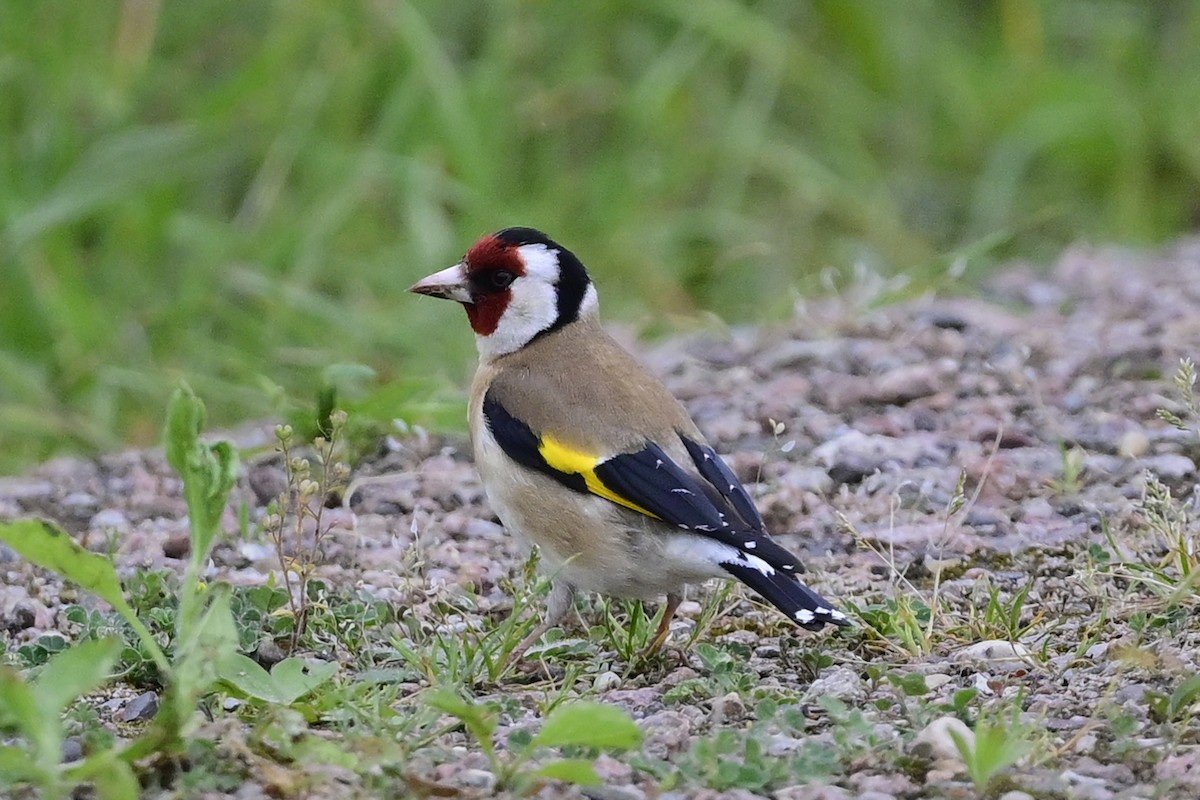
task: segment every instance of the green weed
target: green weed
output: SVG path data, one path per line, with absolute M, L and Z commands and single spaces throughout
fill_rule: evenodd
M 748 667 L 749 653 L 744 647 L 733 645 L 722 647 L 707 643 L 700 643 L 694 649 L 704 668 L 703 676 L 682 681 L 663 693 L 663 703 L 668 704 L 687 704 L 722 696 L 733 692 L 744 698 L 753 697 L 758 683 L 758 676 Z
M 971 741 L 952 730 L 950 732 L 977 792 L 983 795 L 1001 772 L 1018 762 L 1034 749 L 1033 737 L 1035 729 L 1019 721 L 1020 705 L 1019 701 L 1013 703 L 1009 719 L 1005 720 L 1001 715 L 994 714 L 979 718 L 973 730 L 974 735 Z
M 486 626 L 467 597 L 451 598 L 431 605 L 432 616 L 403 615 L 399 620 L 399 632 L 391 638 L 390 645 L 398 660 L 412 674 L 433 686 L 470 687 L 486 683 L 495 685 L 518 666 L 509 656 L 537 623 L 536 611 L 549 594 L 550 586 L 548 579 L 536 574 L 536 556 L 531 556 L 525 567 L 525 581 L 518 586 L 509 585 L 513 603 L 512 611 Z M 559 640 L 548 636 L 549 642 L 527 650 L 527 656 L 571 655 L 581 643 L 576 640 Z
M 840 758 L 837 747 L 807 735 L 810 722 L 796 705 L 781 705 L 772 699 L 762 699 L 754 707 L 754 721 L 745 729 L 725 728 L 695 739 L 687 751 L 667 762 L 638 756 L 632 762 L 636 767 L 656 776 L 663 791 L 697 786 L 719 791 L 742 789 L 762 795 L 785 786 L 822 782 L 831 779 L 839 772 Z
M 0 727 L 19 732 L 25 746 L 0 745 L 0 785 L 34 784 L 46 798 L 64 797 L 73 786 L 90 782 L 103 800 L 124 800 L 137 797 L 138 785 L 131 766 L 117 749 L 101 750 L 74 764 L 62 764 L 62 756 L 65 733 L 61 715 L 78 696 L 106 682 L 121 646 L 118 639 L 102 639 L 77 645 L 60 652 L 48 661 L 35 681 L 27 684 L 13 668 L 0 667 Z
M 199 437 L 205 414 L 203 405 L 186 386 L 177 390 L 169 407 L 165 438 L 168 463 L 182 476 L 190 523 L 191 549 L 174 618 L 174 653 L 169 657 L 128 601 L 111 560 L 87 551 L 51 522 L 28 520 L 0 525 L 0 539 L 29 561 L 59 574 L 108 603 L 132 629 L 154 665 L 164 690 L 161 705 L 147 732 L 121 749 L 109 752 L 102 767 L 95 761 L 81 771 L 51 770 L 45 750 L 56 742 L 58 709 L 84 691 L 106 680 L 120 648 L 117 639 L 101 639 L 65 650 L 45 668 L 79 669 L 79 678 L 61 683 L 44 705 L 29 705 L 18 678 L 8 673 L 9 698 L 25 707 L 18 716 L 26 730 L 35 734 L 28 742 L 39 770 L 31 777 L 47 789 L 48 796 L 59 796 L 72 782 L 89 781 L 106 797 L 131 798 L 137 791 L 129 765 L 149 752 L 181 753 L 187 733 L 194 727 L 200 697 L 212 687 L 223 664 L 236 653 L 237 636 L 230 608 L 230 591 L 228 585 L 207 586 L 200 580 L 234 481 L 237 459 L 228 443 L 204 444 Z M 77 663 L 90 656 L 93 662 L 85 668 Z
M 497 789 L 511 791 L 518 796 L 533 795 L 547 778 L 583 786 L 599 786 L 601 782 L 590 757 L 559 758 L 534 767 L 529 763 L 541 751 L 552 748 L 580 749 L 587 754 L 607 750 L 626 751 L 639 747 L 642 733 L 625 712 L 615 707 L 594 702 L 580 701 L 562 705 L 549 715 L 538 732 L 526 741 L 509 741 L 509 748 L 502 752 L 495 745 L 496 721 L 494 713 L 479 704 L 464 700 L 450 690 L 440 690 L 426 695 L 426 701 L 435 708 L 458 719 L 485 755 L 497 780 Z
M 338 456 L 347 418 L 346 412 L 334 410 L 322 416 L 323 435 L 313 440 L 312 457 L 316 462 L 315 470 L 309 458 L 297 454 L 292 426 L 282 425 L 276 428 L 277 449 L 285 466 L 286 488 L 269 508 L 262 525 L 274 546 L 292 625 L 288 651 L 295 650 L 307 630 L 314 592 L 309 590 L 312 573 L 322 562 L 322 546 L 331 529 L 323 521 L 327 498 L 341 495 L 348 486 L 350 469 Z

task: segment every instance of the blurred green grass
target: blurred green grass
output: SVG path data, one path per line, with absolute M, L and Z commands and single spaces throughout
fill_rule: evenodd
M 824 269 L 904 271 L 926 285 L 966 255 L 969 277 L 1006 258 L 1044 259 L 1076 238 L 1150 244 L 1192 229 L 1200 215 L 1200 6 L 1190 1 L 1038 0 L 863 2 L 840 0 L 611 0 L 607 2 L 324 2 L 8 0 L 0 12 L 0 473 L 63 450 L 94 450 L 155 440 L 168 390 L 186 375 L 224 425 L 313 402 L 331 364 L 367 365 L 376 372 L 359 390 L 368 413 L 437 425 L 455 424 L 463 410 L 445 394 L 471 372 L 472 342 L 459 312 L 403 294 L 410 281 L 455 260 L 478 234 L 516 223 L 539 226 L 581 255 L 599 282 L 607 315 L 635 320 L 711 310 L 729 320 L 770 320 L 789 314 L 795 295 L 815 292 Z

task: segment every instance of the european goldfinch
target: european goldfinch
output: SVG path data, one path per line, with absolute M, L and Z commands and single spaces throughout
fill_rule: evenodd
M 568 612 L 578 589 L 616 597 L 649 599 L 665 595 L 668 603 L 650 650 L 662 645 L 685 585 L 716 577 L 739 579 L 806 630 L 820 630 L 825 624 L 848 625 L 846 616 L 798 580 L 799 561 L 770 538 L 752 500 L 733 472 L 707 443 L 683 407 L 655 377 L 600 327 L 596 290 L 578 257 L 537 230 L 515 226 L 477 240 L 459 263 L 416 282 L 409 291 L 462 303 L 475 336 L 480 358 L 469 401 L 469 422 L 476 464 L 493 509 L 509 531 L 537 545 L 554 581 L 544 622 L 522 645 L 533 642 Z

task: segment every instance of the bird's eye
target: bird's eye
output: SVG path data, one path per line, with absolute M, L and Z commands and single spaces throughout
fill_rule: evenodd
M 507 270 L 501 269 L 490 271 L 488 278 L 488 283 L 491 288 L 495 290 L 502 290 L 508 288 L 516 278 L 515 274 Z

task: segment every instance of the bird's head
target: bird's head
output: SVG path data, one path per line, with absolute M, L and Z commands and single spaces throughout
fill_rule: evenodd
M 482 357 L 491 358 L 517 351 L 536 338 L 556 330 L 584 316 L 597 313 L 597 295 L 584 267 L 575 255 L 539 231 L 529 228 L 513 227 L 485 236 L 475 243 L 458 264 L 426 277 L 409 288 L 410 292 L 457 301 L 464 306 Z

